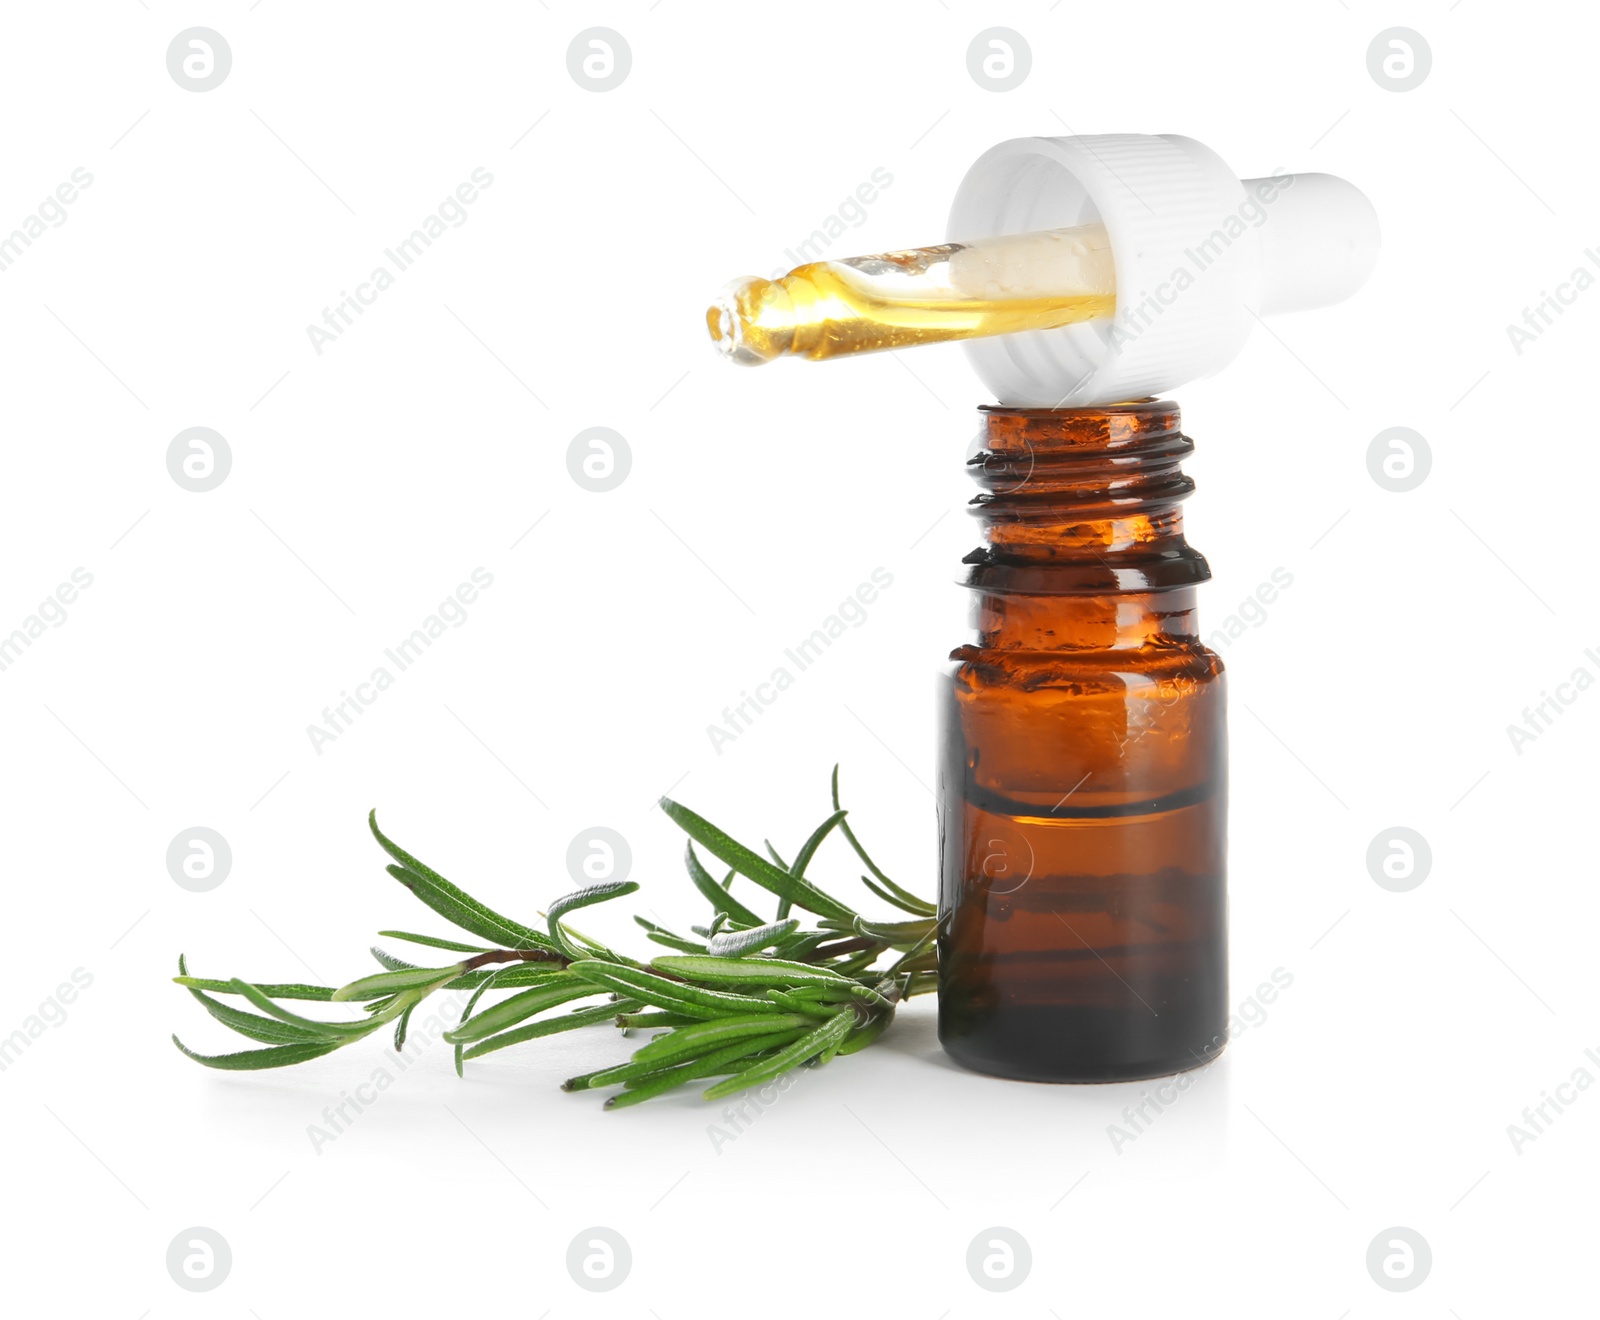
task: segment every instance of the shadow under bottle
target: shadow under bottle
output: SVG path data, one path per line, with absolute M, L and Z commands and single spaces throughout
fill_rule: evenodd
M 1199 642 L 1194 587 L 1210 577 L 1204 558 L 1184 541 L 1180 505 L 1194 488 L 1179 466 L 1192 449 L 1174 403 L 1153 400 L 1085 410 L 984 409 L 983 447 L 969 465 L 983 492 L 973 501 L 986 544 L 968 557 L 977 641 L 957 649 L 941 682 L 939 1033 L 946 1051 L 963 1065 L 989 1074 L 1040 1081 L 1104 1082 L 1158 1076 L 1204 1065 L 1226 1044 L 1226 731 L 1222 663 Z

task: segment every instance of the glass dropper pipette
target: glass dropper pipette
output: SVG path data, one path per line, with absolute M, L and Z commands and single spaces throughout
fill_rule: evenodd
M 807 264 L 774 281 L 750 277 L 730 284 L 706 314 L 711 338 L 724 355 L 736 363 L 755 366 L 788 354 L 817 359 L 924 344 L 1051 328 L 1114 315 L 1116 304 L 1114 262 L 1104 226 L 1088 225 Z

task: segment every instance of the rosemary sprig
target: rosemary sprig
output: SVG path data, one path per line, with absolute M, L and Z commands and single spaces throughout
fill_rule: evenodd
M 635 882 L 605 882 L 580 889 L 548 904 L 543 929 L 504 916 L 478 901 L 387 838 L 369 815 L 372 835 L 393 861 L 386 870 L 425 905 L 482 944 L 392 929 L 380 935 L 462 956 L 445 966 L 416 966 L 375 947 L 371 952 L 384 970 L 335 987 L 192 977 L 180 956 L 178 982 L 221 1024 L 265 1047 L 220 1055 L 200 1055 L 172 1037 L 181 1052 L 208 1068 L 255 1071 L 308 1061 L 354 1043 L 394 1022 L 395 1049 L 404 1049 L 407 1024 L 415 1008 L 439 989 L 473 991 L 457 1026 L 444 1033 L 460 1073 L 464 1061 L 539 1037 L 611 1023 L 626 1036 L 636 1029 L 661 1028 L 626 1061 L 565 1082 L 567 1091 L 620 1086 L 605 1108 L 624 1108 L 698 1080 L 722 1077 L 702 1093 L 714 1100 L 769 1081 L 800 1065 L 819 1065 L 870 1046 L 890 1025 L 899 1002 L 936 988 L 936 907 L 892 881 L 864 850 L 840 806 L 837 766 L 831 784 L 833 809 L 786 864 L 770 844 L 765 858 L 682 804 L 663 798 L 660 807 L 686 834 L 685 865 L 690 882 L 712 911 L 694 940 L 635 916 L 651 942 L 672 949 L 644 962 L 613 951 L 565 923 L 567 914 L 638 891 Z M 911 920 L 869 920 L 806 877 L 818 850 L 837 831 L 869 871 L 862 884 Z M 282 1000 L 361 1004 L 363 1016 L 343 1022 L 310 1017 L 284 1007 Z M 770 920 L 731 891 L 739 875 L 778 899 Z M 705 869 L 696 846 L 731 869 L 720 883 Z M 231 1006 L 216 996 L 237 996 L 257 1012 Z

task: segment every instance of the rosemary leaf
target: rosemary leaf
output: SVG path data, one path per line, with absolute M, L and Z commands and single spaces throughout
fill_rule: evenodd
M 665 1011 L 646 1011 L 633 1013 L 619 1013 L 616 1018 L 617 1025 L 625 1029 L 643 1029 L 689 1025 L 704 1020 L 687 1015 Z
M 727 884 L 719 885 L 704 868 L 694 850 L 693 841 L 687 841 L 685 847 L 685 863 L 690 878 L 695 887 L 712 905 L 715 911 L 741 923 L 754 926 L 762 924 L 762 919 L 730 894 Z M 735 872 L 730 872 L 728 879 L 730 883 Z
M 895 948 L 907 949 L 925 945 L 927 937 L 936 930 L 936 924 L 933 919 L 899 922 L 871 922 L 859 917 L 854 924 L 855 933 L 881 942 Z
M 560 983 L 531 988 L 523 991 L 464 1021 L 457 1028 L 444 1032 L 443 1039 L 451 1043 L 471 1043 L 498 1033 L 546 1009 L 580 998 L 591 997 L 601 992 L 599 987 L 579 977 L 562 976 Z
M 812 1024 L 809 1018 L 796 1014 L 756 1014 L 703 1022 L 675 1029 L 657 1038 L 634 1053 L 631 1064 L 658 1067 L 703 1055 L 738 1040 L 792 1028 L 809 1028 Z M 596 1084 L 606 1084 L 598 1078 Z
M 465 1023 L 472 1014 L 473 1009 L 488 990 L 499 987 L 513 967 L 502 967 L 488 972 L 469 998 L 460 1015 L 459 1023 Z M 464 1078 L 464 1048 L 462 1044 L 456 1043 L 453 1050 L 453 1061 L 455 1070 L 458 1077 Z
M 921 958 L 924 954 L 933 952 L 932 946 L 936 937 L 938 928 L 935 922 L 918 941 L 909 948 L 885 971 L 884 976 L 893 976 Z
M 374 811 L 369 814 L 369 828 L 377 841 L 399 865 L 387 868 L 390 873 L 437 913 L 461 928 L 499 945 L 515 948 L 549 948 L 549 940 L 539 932 L 503 916 L 473 898 L 392 842 L 379 830 Z
M 937 914 L 936 906 L 902 888 L 890 879 L 872 859 L 853 832 L 848 823 L 841 822 L 841 832 L 864 864 L 887 893 L 881 895 L 888 901 L 914 914 L 931 917 Z M 833 769 L 831 781 L 832 802 L 836 810 L 840 810 L 839 779 L 839 767 L 836 763 Z
M 258 983 L 257 988 L 272 998 L 327 1002 L 331 1000 L 335 988 L 301 984 L 284 984 Z M 238 994 L 233 981 L 207 978 L 199 978 L 183 975 L 173 978 L 176 984 L 192 990 L 203 990 L 218 994 Z
M 802 995 L 771 988 L 764 992 L 765 996 L 789 1012 L 807 1014 L 817 1018 L 831 1016 L 836 1009 L 832 1006 L 824 1007 L 816 997 L 807 998 Z
M 726 1016 L 730 1013 L 778 1012 L 777 1006 L 767 1001 L 743 995 L 708 989 L 663 977 L 644 969 L 627 967 L 598 960 L 586 960 L 572 963 L 568 970 L 618 994 L 640 999 L 656 1007 L 705 1019 Z M 724 960 L 707 959 L 719 963 Z
M 893 1020 L 893 1012 L 878 1014 L 866 1024 L 855 1029 L 837 1048 L 838 1055 L 848 1055 L 858 1052 L 871 1044 L 886 1030 Z
M 786 986 L 815 981 L 841 981 L 845 979 L 832 970 L 815 965 L 768 958 L 730 958 L 689 955 L 663 955 L 654 959 L 651 966 L 688 978 L 702 979 L 731 985 L 746 984 Z
M 505 1047 L 533 1039 L 593 1025 L 601 1025 L 613 1020 L 618 1011 L 629 1012 L 642 1006 L 639 1000 L 627 1000 L 579 1009 L 565 1016 L 541 1020 L 489 1038 L 466 1049 L 464 1058 L 472 1059 Z
M 416 1005 L 414 1004 L 405 1009 L 397 1020 L 394 1041 L 394 1047 L 397 1053 L 403 1051 L 407 1035 L 411 1015 Z
M 292 1065 L 308 1061 L 339 1048 L 339 1041 L 319 1044 L 294 1044 L 222 1055 L 202 1055 L 187 1048 L 177 1036 L 173 1035 L 173 1042 L 184 1055 L 198 1063 L 211 1068 L 227 1070 L 258 1070 Z
M 660 804 L 664 812 L 696 842 L 738 872 L 774 894 L 818 915 L 848 918 L 855 915 L 849 908 L 806 881 L 775 865 L 736 841 L 693 811 L 667 798 L 662 798 Z
M 550 904 L 546 912 L 551 940 L 573 959 L 585 957 L 585 951 L 576 946 L 558 919 L 566 913 L 635 892 L 640 888 L 635 881 L 609 881 L 595 884 L 566 895 Z M 599 947 L 585 938 L 584 942 L 593 951 L 599 951 Z
M 673 932 L 636 914 L 633 920 L 645 930 L 648 938 L 665 946 L 675 948 L 682 952 L 701 953 L 707 952 L 707 945 L 677 935 Z
M 709 950 L 706 944 L 681 938 L 659 931 L 648 931 L 646 937 L 651 941 L 680 952 L 691 953 L 705 953 Z
M 716 1100 L 736 1093 L 752 1085 L 777 1077 L 812 1057 L 831 1050 L 843 1040 L 854 1024 L 854 1013 L 846 1011 L 838 1014 L 774 1056 L 737 1073 L 703 1092 L 703 1097 L 708 1100 Z
M 474 954 L 489 951 L 482 946 L 470 945 L 447 939 L 395 930 L 381 930 L 377 933 L 382 937 L 403 939 L 408 942 L 439 948 L 450 951 L 462 952 Z
M 802 846 L 790 870 L 795 877 L 802 879 L 813 856 L 827 836 L 834 828 L 842 825 L 847 814 L 844 810 L 836 810 L 834 814 L 817 827 Z
M 247 1038 L 268 1044 L 297 1044 L 316 1043 L 325 1039 L 302 1028 L 271 1018 L 245 1012 L 222 1003 L 190 986 L 190 994 L 217 1020 Z M 180 973 L 186 972 L 185 960 L 180 956 Z M 180 975 L 179 983 L 190 978 Z
M 376 994 L 386 995 L 409 990 L 431 990 L 451 981 L 464 970 L 464 963 L 444 968 L 414 968 L 402 970 L 392 970 L 359 979 L 339 988 L 332 996 L 332 1002 L 344 1002 L 369 998 Z
M 604 1105 L 607 1110 L 625 1108 L 677 1088 L 689 1081 L 727 1071 L 730 1064 L 777 1046 L 787 1045 L 801 1034 L 797 1029 L 743 1040 L 695 1061 L 654 1074 L 630 1079 L 622 1093 L 608 1098 Z
M 886 889 L 867 876 L 861 876 L 862 883 L 874 894 L 895 907 L 916 916 L 934 917 L 937 910 L 932 905 L 919 900 L 913 901 L 901 897 Z
M 379 1023 L 379 1019 L 353 1023 L 330 1023 L 302 1017 L 279 1007 L 258 988 L 236 978 L 232 983 L 237 993 L 243 996 L 262 1011 L 279 1020 L 302 1028 L 323 1039 L 343 1043 L 368 1035 Z
M 711 940 L 706 952 L 711 956 L 722 958 L 736 957 L 780 943 L 798 928 L 799 919 L 791 918 L 784 921 L 762 925 L 748 930 L 719 934 Z

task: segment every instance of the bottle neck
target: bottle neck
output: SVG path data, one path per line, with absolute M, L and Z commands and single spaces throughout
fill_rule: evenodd
M 1052 410 L 985 407 L 978 448 L 967 466 L 981 489 L 971 504 L 985 543 L 967 557 L 967 585 L 978 593 L 975 622 L 983 646 L 1026 649 L 1121 649 L 1196 636 L 1195 586 L 1211 577 L 1205 559 L 1184 540 L 1181 504 L 1195 488 L 1180 466 L 1195 446 L 1181 431 L 1179 406 L 1165 399 L 1090 408 Z

